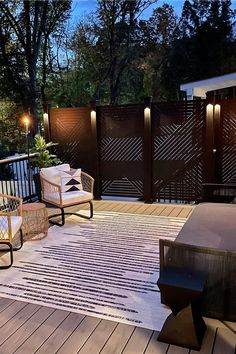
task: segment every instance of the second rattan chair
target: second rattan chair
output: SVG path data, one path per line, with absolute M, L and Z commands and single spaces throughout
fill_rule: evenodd
M 93 193 L 94 179 L 90 176 L 82 171 L 71 169 L 69 164 L 64 164 L 58 166 L 50 167 L 41 169 L 40 176 L 42 192 L 42 199 L 43 201 L 59 208 L 60 208 L 61 212 L 60 214 L 54 214 L 49 216 L 49 222 L 56 225 L 61 226 L 65 225 L 65 215 L 74 215 L 89 219 L 93 217 Z M 84 204 L 88 203 L 90 207 L 90 215 L 86 216 L 82 214 L 69 212 L 70 213 L 65 213 L 64 209 L 76 205 Z M 61 215 L 61 222 L 57 222 L 50 219 Z M 69 179 L 68 182 L 63 185 L 62 180 L 63 177 Z M 78 189 L 73 183 L 80 183 L 82 188 Z M 79 175 L 75 173 L 78 171 Z M 79 178 L 80 182 L 77 182 Z
M 0 265 L 0 269 L 6 269 L 12 266 L 13 262 L 13 251 L 17 251 L 22 247 L 23 243 L 23 235 L 21 227 L 22 225 L 22 199 L 12 196 L 5 194 L 0 194 L 0 245 L 4 244 L 8 246 L 8 249 L 0 248 L 0 252 L 10 252 L 10 263 L 7 265 Z M 15 244 L 18 233 L 20 237 L 20 242 L 19 246 L 14 246 L 11 244 Z

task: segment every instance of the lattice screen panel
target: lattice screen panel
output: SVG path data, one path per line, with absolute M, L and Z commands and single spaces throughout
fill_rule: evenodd
M 174 178 L 170 182 L 164 183 L 166 181 L 160 180 L 156 180 L 155 188 L 158 191 L 156 197 L 159 201 L 181 201 L 183 202 L 188 201 L 188 202 L 196 200 L 201 195 L 202 189 L 201 183 L 194 183 L 199 180 L 202 181 L 203 177 L 203 167 L 202 162 L 199 162 L 197 158 L 195 165 L 194 163 L 192 167 L 188 167 L 187 171 L 183 169 L 178 175 Z
M 122 106 L 111 106 L 99 107 L 98 114 L 99 157 L 100 165 L 101 184 L 102 194 L 105 195 L 122 196 L 141 197 L 143 194 L 143 175 L 144 171 L 143 160 L 143 105 L 126 105 Z
M 51 140 L 59 144 L 56 148 L 57 155 L 63 162 L 70 163 L 71 166 L 76 168 L 81 167 L 88 173 L 92 173 L 93 172 L 90 160 L 91 145 L 91 135 L 90 112 L 90 108 L 58 108 L 60 109 L 53 108 L 50 112 Z
M 152 116 L 153 124 L 152 128 L 153 134 L 153 167 L 154 189 L 154 197 L 159 200 L 194 201 L 200 197 L 203 179 L 203 134 L 205 114 L 205 101 L 179 101 L 181 102 L 157 103 L 152 105 Z
M 221 150 L 221 160 L 219 161 L 221 169 L 221 183 L 236 183 L 236 100 L 228 100 L 220 102 L 221 108 L 221 136 L 222 146 L 218 146 Z

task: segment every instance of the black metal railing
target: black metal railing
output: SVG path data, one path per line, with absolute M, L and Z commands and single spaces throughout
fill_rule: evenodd
M 35 187 L 33 179 L 33 174 L 39 171 L 35 169 L 30 168 L 29 160 L 36 155 L 34 154 L 29 155 L 22 155 L 14 157 L 4 159 L 0 160 L 0 193 L 12 195 L 17 196 L 26 200 L 31 200 L 36 198 L 36 194 Z

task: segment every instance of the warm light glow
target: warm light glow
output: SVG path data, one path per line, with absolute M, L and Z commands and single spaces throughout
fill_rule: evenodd
M 24 125 L 28 127 L 29 126 L 30 120 L 28 116 L 24 116 L 22 120 Z
M 97 111 L 93 110 L 90 112 L 91 120 L 92 121 L 96 121 L 96 112 Z
M 206 110 L 207 112 L 207 116 L 211 119 L 213 119 L 213 105 L 211 104 L 207 104 Z
M 48 113 L 45 112 L 44 114 L 43 112 L 43 116 L 44 122 L 47 122 L 48 120 Z
M 220 115 L 221 106 L 218 104 L 216 104 L 215 107 L 215 114 Z
M 151 109 L 148 107 L 147 106 L 144 110 L 144 117 L 145 119 L 149 119 L 151 114 Z
M 148 107 L 147 106 L 144 110 L 145 114 L 150 114 L 150 108 Z

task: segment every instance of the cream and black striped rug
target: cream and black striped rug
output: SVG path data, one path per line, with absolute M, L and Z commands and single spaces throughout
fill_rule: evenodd
M 174 240 L 187 219 L 105 212 L 96 212 L 92 220 L 87 220 L 73 216 L 68 219 L 64 227 L 52 226 L 47 237 L 41 240 L 26 242 L 21 250 L 14 253 L 14 267 L 0 272 L 0 296 L 84 314 L 156 330 L 160 330 L 169 312 L 167 308 L 160 304 L 160 295 L 156 284 L 159 270 L 159 249 L 158 242 L 160 238 L 166 238 Z M 6 256 L 0 258 L 1 264 Z

